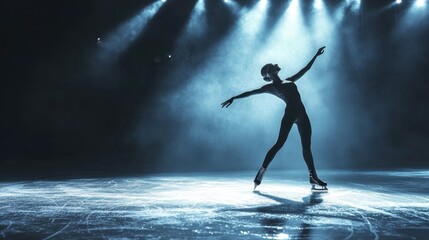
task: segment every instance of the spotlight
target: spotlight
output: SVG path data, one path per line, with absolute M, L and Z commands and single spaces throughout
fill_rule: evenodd
M 355 12 L 358 12 L 360 10 L 361 4 L 361 0 L 347 0 L 345 1 L 344 2 L 344 7 L 349 8 Z
M 161 0 L 162 2 L 166 2 L 168 0 Z
M 397 5 L 398 4 L 401 4 L 402 2 L 402 0 L 396 0 Z
M 314 8 L 320 10 L 321 9 L 323 4 L 322 0 L 315 0 L 314 3 Z
M 361 0 L 355 0 L 352 4 L 352 8 L 354 11 L 358 11 L 360 8 L 361 4 Z
M 224 0 L 225 3 L 229 3 L 229 0 Z
M 101 38 L 102 37 L 98 37 L 96 42 L 98 46 L 103 47 L 103 42 Z
M 424 7 L 426 4 L 426 0 L 417 0 L 416 3 L 417 7 Z

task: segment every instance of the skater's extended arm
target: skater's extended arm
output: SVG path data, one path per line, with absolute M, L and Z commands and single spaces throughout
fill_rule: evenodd
M 301 78 L 312 66 L 314 62 L 318 56 L 324 53 L 324 50 L 325 46 L 323 47 L 321 47 L 310 61 L 307 65 L 296 74 L 293 76 L 286 79 L 286 80 L 294 82 Z
M 235 99 L 243 98 L 258 94 L 260 94 L 266 92 L 266 90 L 263 86 L 262 88 L 253 90 L 251 91 L 245 92 L 236 96 L 233 97 L 229 99 L 221 104 L 222 108 L 225 107 L 227 108 L 228 107 L 232 104 Z

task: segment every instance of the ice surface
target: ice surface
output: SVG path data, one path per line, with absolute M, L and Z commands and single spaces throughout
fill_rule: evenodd
M 322 172 L 318 174 L 321 179 L 328 182 L 329 193 L 311 193 L 306 172 L 268 171 L 261 185 L 253 192 L 253 178 L 256 172 L 244 172 L 197 174 L 155 175 L 130 178 L 90 179 L 48 181 L 0 182 L 0 238 L 13 239 L 20 238 L 43 239 L 125 239 L 318 239 L 428 239 L 429 233 L 429 171 L 377 172 Z

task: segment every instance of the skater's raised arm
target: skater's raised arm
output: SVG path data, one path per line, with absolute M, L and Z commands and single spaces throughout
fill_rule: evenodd
M 264 93 L 266 92 L 266 88 L 262 87 L 261 88 L 250 91 L 248 91 L 233 97 L 229 99 L 221 104 L 222 108 L 225 107 L 227 108 L 232 104 L 235 99 L 243 98 L 258 94 Z
M 293 76 L 286 79 L 286 80 L 294 82 L 301 78 L 312 66 L 314 62 L 318 56 L 324 53 L 324 51 L 325 45 L 318 50 L 314 56 L 307 65 L 296 74 Z

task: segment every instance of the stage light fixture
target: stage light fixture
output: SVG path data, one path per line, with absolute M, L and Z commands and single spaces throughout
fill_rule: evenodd
M 398 4 L 401 4 L 402 2 L 402 0 L 396 0 L 397 5 Z
M 324 0 L 314 0 L 314 8 L 320 10 L 322 8 L 323 2 L 322 1 Z
M 419 7 L 424 7 L 426 4 L 426 0 L 417 0 L 416 2 L 416 6 Z
M 355 0 L 353 4 L 353 7 L 352 8 L 356 11 L 358 11 L 360 9 L 361 5 L 361 0 Z

